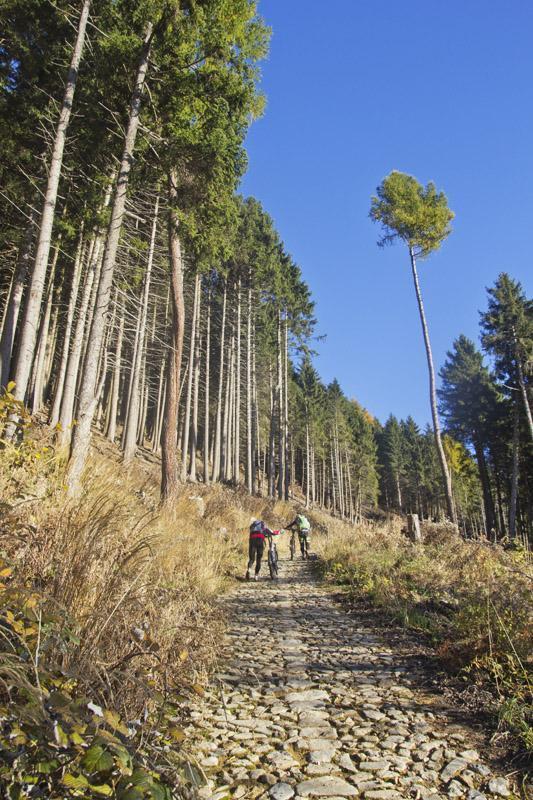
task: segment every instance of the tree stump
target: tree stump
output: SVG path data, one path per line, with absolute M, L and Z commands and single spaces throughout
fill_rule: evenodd
M 419 518 L 417 514 L 407 514 L 407 532 L 409 537 L 413 543 L 422 543 L 422 538 Z

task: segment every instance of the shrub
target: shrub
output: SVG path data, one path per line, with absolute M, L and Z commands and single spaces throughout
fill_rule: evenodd
M 396 530 L 359 526 L 351 535 L 333 536 L 324 541 L 321 549 L 324 573 L 328 579 L 345 585 L 353 598 L 368 601 L 399 622 L 429 635 L 447 669 L 468 675 L 468 679 L 491 686 L 502 709 L 501 722 L 513 728 L 525 747 L 530 749 L 532 744 L 531 657 L 533 642 L 531 591 L 533 580 L 527 554 L 481 543 L 463 541 L 449 526 L 431 525 L 425 528 L 425 545 L 413 545 Z

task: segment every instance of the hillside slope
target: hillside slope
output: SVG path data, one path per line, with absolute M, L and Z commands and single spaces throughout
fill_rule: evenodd
M 210 486 L 184 485 L 172 510 L 158 510 L 159 464 L 150 454 L 142 453 L 126 470 L 117 449 L 97 437 L 82 498 L 69 502 L 63 482 L 64 466 L 55 453 L 46 428 L 34 432 L 22 448 L 6 446 L 2 452 L 2 622 L 5 635 L 0 656 L 3 730 L 0 746 L 4 762 L 0 775 L 12 797 L 31 797 L 36 788 L 50 797 L 164 797 L 185 796 L 199 780 L 195 754 L 182 748 L 192 702 L 203 695 L 205 683 L 219 663 L 227 606 L 219 604 L 223 593 L 240 585 L 247 554 L 247 531 L 251 518 L 261 517 L 274 527 L 282 527 L 295 513 L 299 503 L 276 502 L 218 484 Z M 458 591 L 458 580 L 467 578 L 475 590 L 492 575 L 498 611 L 506 604 L 506 620 L 520 654 L 527 645 L 527 584 L 516 574 L 513 578 L 514 606 L 509 606 L 503 570 L 519 563 L 498 548 L 484 558 L 485 570 L 474 581 L 475 567 L 483 563 L 471 545 L 435 535 L 422 551 L 416 550 L 400 532 L 400 518 L 356 527 L 311 509 L 314 547 L 330 580 L 347 584 L 351 596 L 364 597 L 413 623 L 443 621 L 421 603 L 421 594 L 456 605 L 465 663 L 483 654 L 483 618 L 471 597 Z M 515 672 L 522 663 L 490 628 L 492 662 L 478 666 L 490 671 L 500 665 L 500 676 L 514 676 L 514 686 L 526 686 Z M 459 571 L 456 557 L 447 573 L 441 567 L 456 549 L 473 568 L 469 574 Z M 522 711 L 525 695 L 514 695 L 527 744 L 527 718 Z M 254 612 L 255 626 L 261 629 L 270 622 Z M 449 640 L 451 627 L 441 632 Z

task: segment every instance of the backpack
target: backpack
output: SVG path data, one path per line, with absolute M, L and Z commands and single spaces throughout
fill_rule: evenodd
M 256 520 L 250 526 L 250 533 L 261 533 L 263 532 L 263 528 L 264 526 L 262 521 Z
M 298 515 L 297 519 L 298 521 L 298 526 L 300 531 L 305 530 L 309 530 L 311 526 L 310 525 L 309 521 L 307 519 L 304 515 Z

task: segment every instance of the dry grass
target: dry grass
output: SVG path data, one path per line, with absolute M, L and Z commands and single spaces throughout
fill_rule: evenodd
M 118 451 L 99 437 L 86 473 L 83 496 L 74 502 L 68 500 L 63 482 L 64 466 L 49 444 L 47 431 L 31 428 L 32 446 L 41 456 L 20 458 L 14 452 L 0 454 L 0 469 L 5 501 L 0 530 L 2 551 L 15 569 L 13 581 L 39 591 L 48 606 L 63 613 L 76 639 L 65 652 L 55 654 L 62 668 L 75 673 L 99 700 L 125 713 L 141 715 L 155 692 L 166 692 L 169 685 L 179 686 L 203 681 L 216 657 L 224 622 L 216 603 L 233 577 L 243 572 L 247 553 L 249 523 L 255 517 L 278 529 L 295 517 L 295 505 L 247 495 L 244 489 L 232 490 L 223 486 L 185 485 L 172 509 L 158 509 L 159 465 L 147 457 L 136 460 L 127 470 L 120 462 Z M 12 471 L 13 458 L 18 457 L 16 470 Z M 317 528 L 325 525 L 317 519 Z
M 140 711 L 149 698 L 143 678 L 149 678 L 150 687 L 161 690 L 171 681 L 197 680 L 204 675 L 216 653 L 220 622 L 212 607 L 236 561 L 239 548 L 233 532 L 222 536 L 205 524 L 185 494 L 172 512 L 159 513 L 147 507 L 128 480 L 117 480 L 116 468 L 99 456 L 91 462 L 83 496 L 76 504 L 67 501 L 61 484 L 37 502 L 12 507 L 11 513 L 3 518 L 2 549 L 15 568 L 16 581 L 38 588 L 48 604 L 63 610 L 79 640 L 79 647 L 70 647 L 61 664 L 84 676 L 85 682 L 97 687 L 116 708 Z
M 132 757 L 173 786 L 180 781 L 176 723 L 183 713 L 183 696 L 196 692 L 216 660 L 224 624 L 217 601 L 236 573 L 244 570 L 250 520 L 259 516 L 277 528 L 294 515 L 294 509 L 222 487 L 184 486 L 172 509 L 158 510 L 159 469 L 148 453 L 125 469 L 116 450 L 99 437 L 86 473 L 83 494 L 76 502 L 68 501 L 63 480 L 65 464 L 55 452 L 46 429 L 31 425 L 20 443 L 0 450 L 0 484 L 3 493 L 0 509 L 0 576 L 7 575 L 7 585 L 0 580 L 0 614 L 18 649 L 12 653 L 7 639 L 0 648 L 0 706 L 8 701 L 13 713 L 6 719 L 6 735 L 0 742 L 0 757 L 4 751 L 13 759 L 13 768 L 0 773 L 0 786 L 20 786 L 27 774 L 46 792 L 62 781 L 70 764 L 76 764 L 80 780 L 93 779 L 83 771 L 83 755 L 87 747 L 100 747 L 100 718 L 90 719 L 87 701 L 102 707 L 112 729 L 115 711 L 123 721 L 145 720 L 127 742 Z M 85 731 L 83 744 L 71 742 L 62 754 L 62 763 L 53 774 L 40 775 L 41 765 L 53 763 L 54 743 L 49 747 L 52 720 L 43 699 L 59 685 L 67 725 Z M 20 759 L 12 751 L 10 737 L 23 717 L 26 721 L 22 735 L 33 744 Z M 122 781 L 114 766 L 106 779 Z
M 424 525 L 424 545 L 412 545 L 402 532 L 400 520 L 391 520 L 388 524 L 374 528 L 360 526 L 347 535 L 335 534 L 321 540 L 320 547 L 325 574 L 333 581 L 346 585 L 353 598 L 368 601 L 397 620 L 430 636 L 443 663 L 452 671 L 468 671 L 469 679 L 491 686 L 503 709 L 510 700 L 514 709 L 519 708 L 522 716 L 518 732 L 527 748 L 533 750 L 531 691 L 531 671 L 533 647 L 532 607 L 533 572 L 525 553 L 505 550 L 484 542 L 465 541 L 446 525 Z

